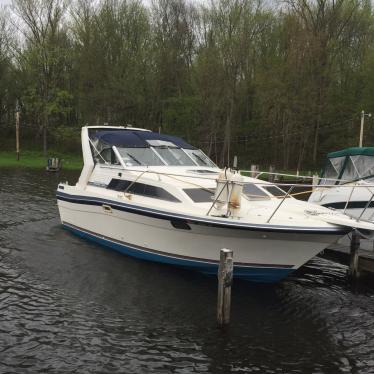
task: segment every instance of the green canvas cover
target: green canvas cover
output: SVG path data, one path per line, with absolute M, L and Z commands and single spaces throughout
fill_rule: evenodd
M 340 151 L 332 152 L 327 155 L 327 160 L 321 176 L 323 178 L 320 182 L 320 184 L 342 184 L 362 179 L 372 178 L 374 175 L 374 147 L 352 147 Z
M 374 147 L 352 147 L 350 148 L 345 149 L 338 151 L 332 152 L 327 155 L 328 158 L 342 157 L 347 156 L 359 155 L 374 156 Z

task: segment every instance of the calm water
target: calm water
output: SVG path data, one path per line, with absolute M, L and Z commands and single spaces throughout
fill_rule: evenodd
M 43 172 L 0 169 L 0 373 L 201 373 L 363 373 L 374 372 L 374 287 L 367 283 L 358 289 L 349 285 L 345 278 L 346 267 L 323 259 L 313 260 L 293 277 L 274 286 L 261 286 L 235 280 L 233 289 L 232 324 L 226 331 L 217 330 L 215 323 L 216 279 L 166 266 L 138 261 L 105 249 L 76 237 L 60 227 L 54 194 L 59 179 L 75 182 L 78 174 L 48 175 Z

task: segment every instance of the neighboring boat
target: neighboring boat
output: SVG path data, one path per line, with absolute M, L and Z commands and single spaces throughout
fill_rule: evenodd
M 82 127 L 82 143 L 84 166 L 76 186 L 60 183 L 57 192 L 58 206 L 62 223 L 66 228 L 81 236 L 136 258 L 181 266 L 210 274 L 217 274 L 220 248 L 231 248 L 234 252 L 234 276 L 261 282 L 276 282 L 298 268 L 340 237 L 350 231 L 352 226 L 370 230 L 374 230 L 374 225 L 354 220 L 337 212 L 294 199 L 273 184 L 242 176 L 237 171 L 228 169 L 220 170 L 204 153 L 177 137 L 162 135 L 142 129 L 119 127 Z
M 354 147 L 330 153 L 327 156 L 327 161 L 321 175 L 319 185 L 311 195 L 308 201 L 323 206 L 343 211 L 350 216 L 366 220 L 373 221 L 374 215 L 374 147 Z

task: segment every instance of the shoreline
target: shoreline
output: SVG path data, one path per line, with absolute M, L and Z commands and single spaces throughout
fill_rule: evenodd
M 0 168 L 24 168 L 45 169 L 47 166 L 47 162 L 48 158 L 56 157 L 62 160 L 62 170 L 81 170 L 83 166 L 83 161 L 81 155 L 78 155 L 69 153 L 53 152 L 49 152 L 48 156 L 46 157 L 43 156 L 42 152 L 32 151 L 26 151 L 20 152 L 20 159 L 18 162 L 16 159 L 16 151 L 0 151 Z
M 16 151 L 0 151 L 0 168 L 22 168 L 45 169 L 47 166 L 47 162 L 48 158 L 56 157 L 62 160 L 62 170 L 82 170 L 83 166 L 83 160 L 82 156 L 77 154 L 60 152 L 56 151 L 57 152 L 50 151 L 47 157 L 44 157 L 42 152 L 38 151 L 30 151 L 26 150 L 20 153 L 20 161 L 16 160 Z M 281 182 L 286 182 L 293 181 L 294 178 L 285 176 L 281 180 Z M 277 172 L 289 174 L 294 174 L 294 172 L 289 170 L 282 170 Z M 243 175 L 247 176 L 251 175 L 249 171 L 242 172 Z M 267 176 L 263 175 L 262 180 L 267 180 Z M 300 172 L 301 175 L 307 175 L 307 173 Z

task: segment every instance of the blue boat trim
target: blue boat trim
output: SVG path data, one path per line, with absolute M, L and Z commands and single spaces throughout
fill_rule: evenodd
M 265 224 L 265 225 L 242 223 L 234 223 L 226 221 L 220 221 L 213 219 L 205 219 L 198 217 L 175 213 L 166 212 L 150 208 L 146 208 L 134 205 L 101 198 L 73 195 L 57 191 L 56 196 L 58 200 L 64 201 L 77 204 L 101 206 L 102 204 L 109 205 L 113 209 L 164 220 L 173 220 L 177 219 L 182 220 L 189 224 L 201 225 L 214 227 L 234 229 L 256 231 L 295 233 L 337 235 L 343 235 L 350 232 L 351 228 L 341 226 L 328 228 L 311 228 L 276 225 Z
M 216 275 L 218 270 L 219 262 L 214 260 L 203 260 L 191 257 L 167 254 L 167 253 L 136 246 L 109 238 L 78 227 L 69 223 L 63 222 L 63 226 L 75 234 L 83 238 L 88 239 L 97 243 L 115 250 L 119 252 L 139 259 L 173 265 L 198 271 L 207 274 Z M 285 277 L 294 270 L 292 265 L 246 264 L 234 262 L 234 275 L 235 277 L 253 281 L 269 283 L 278 281 Z

